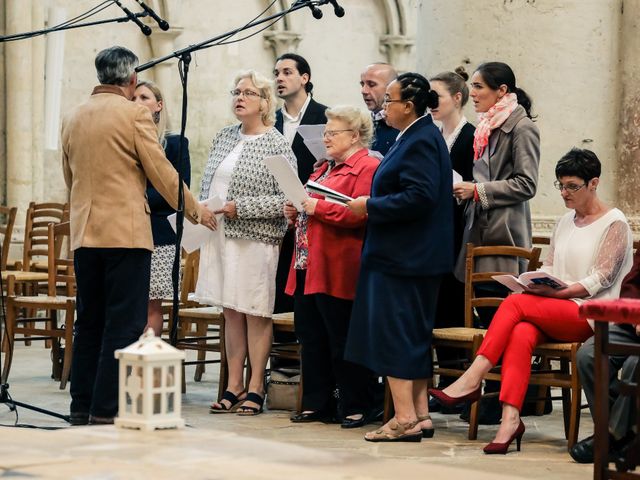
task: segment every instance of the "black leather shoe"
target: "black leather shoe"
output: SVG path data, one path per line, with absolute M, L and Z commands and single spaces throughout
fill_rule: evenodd
M 325 412 L 321 411 L 316 411 L 308 413 L 299 413 L 294 415 L 289 418 L 292 423 L 309 423 L 314 422 L 333 423 L 333 417 Z
M 80 426 L 89 424 L 89 413 L 77 412 L 71 412 L 68 418 L 68 422 L 73 426 Z
M 578 463 L 594 463 L 594 437 L 590 436 L 581 441 L 577 442 L 569 451 L 570 456 Z
M 357 419 L 352 419 L 345 417 L 342 421 L 341 428 L 358 428 L 365 425 L 365 424 L 369 423 L 369 418 L 367 415 L 361 414 L 361 417 Z

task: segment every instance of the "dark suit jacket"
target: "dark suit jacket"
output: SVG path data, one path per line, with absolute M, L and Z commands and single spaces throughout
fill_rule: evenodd
M 393 145 L 381 163 L 373 179 L 371 197 L 367 202 L 368 222 L 362 257 L 363 266 L 393 275 L 412 276 L 428 276 L 441 274 L 451 271 L 453 262 L 452 190 L 452 177 L 450 160 L 445 141 L 429 115 L 421 118 L 407 129 L 400 139 Z
M 377 151 L 383 155 L 386 155 L 389 150 L 396 140 L 397 137 L 400 132 L 396 129 L 386 124 L 385 120 L 380 120 L 375 122 L 374 123 L 374 137 L 371 148 L 373 151 Z
M 297 132 L 292 145 L 292 149 L 297 159 L 298 167 L 298 176 L 304 185 L 313 171 L 313 166 L 316 160 L 304 144 L 302 137 Z M 325 124 L 327 120 L 325 114 L 327 107 L 317 102 L 312 98 L 301 120 L 300 125 L 306 125 Z M 276 113 L 276 119 L 275 128 L 281 133 L 283 133 L 283 117 L 282 110 L 278 109 Z
M 175 212 L 175 208 L 174 210 L 153 186 L 148 180 L 146 192 L 151 212 L 151 223 L 154 245 L 158 246 L 175 244 L 176 236 L 174 231 L 167 220 L 167 216 Z M 169 135 L 165 137 L 165 144 L 164 148 L 166 157 L 178 172 L 179 165 L 179 157 L 180 135 Z M 191 173 L 188 138 L 185 138 L 183 143 L 182 158 L 182 177 L 186 185 L 190 187 L 190 179 Z
M 633 264 L 631 269 L 624 279 L 622 283 L 620 295 L 621 298 L 640 298 L 640 248 L 635 253 L 633 260 Z

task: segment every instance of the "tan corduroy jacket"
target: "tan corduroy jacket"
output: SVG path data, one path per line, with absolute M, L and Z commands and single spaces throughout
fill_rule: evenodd
M 67 115 L 63 121 L 62 132 L 62 160 L 65 181 L 70 192 L 71 248 L 75 250 L 81 247 L 106 248 L 139 248 L 154 250 L 150 221 L 150 211 L 145 192 L 147 178 L 174 209 L 177 205 L 178 174 L 166 157 L 157 139 L 156 127 L 148 109 L 127 99 L 119 87 L 110 85 L 96 86 L 90 98 Z M 201 209 L 185 185 L 185 217 L 194 223 L 199 222 Z

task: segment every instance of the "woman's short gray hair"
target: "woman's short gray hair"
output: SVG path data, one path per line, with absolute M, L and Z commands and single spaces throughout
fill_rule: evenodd
M 135 72 L 135 68 L 138 64 L 138 57 L 131 51 L 123 47 L 118 46 L 114 46 L 100 51 L 95 59 L 95 65 L 98 79 L 101 84 L 125 86 L 129 83 Z
M 233 83 L 233 89 L 241 79 L 247 78 L 251 81 L 261 94 L 261 103 L 262 121 L 265 126 L 273 126 L 275 123 L 276 99 L 275 97 L 274 82 L 265 76 L 254 70 L 249 70 L 238 73 L 236 76 Z
M 361 108 L 350 106 L 338 106 L 327 109 L 325 113 L 328 120 L 337 120 L 345 122 L 349 128 L 359 133 L 360 143 L 365 147 L 369 147 L 373 137 L 373 124 L 370 112 Z

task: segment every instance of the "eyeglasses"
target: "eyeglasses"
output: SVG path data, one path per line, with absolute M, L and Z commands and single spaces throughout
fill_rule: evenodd
M 230 91 L 231 95 L 235 98 L 241 96 L 239 95 L 244 95 L 245 98 L 265 98 L 259 93 L 248 89 L 244 90 L 235 89 Z
M 353 129 L 342 129 L 340 130 L 325 130 L 323 133 L 323 137 L 326 138 L 332 138 L 336 136 L 338 134 L 342 132 L 353 132 Z
M 382 105 L 384 106 L 384 105 L 392 103 L 403 103 L 407 102 L 406 100 L 398 99 L 392 99 L 389 97 L 385 96 L 383 99 Z
M 571 183 L 564 185 L 556 180 L 554 183 L 554 187 L 560 191 L 564 190 L 570 193 L 574 193 L 576 192 L 587 185 L 586 183 L 580 184 L 582 185 L 578 185 Z

